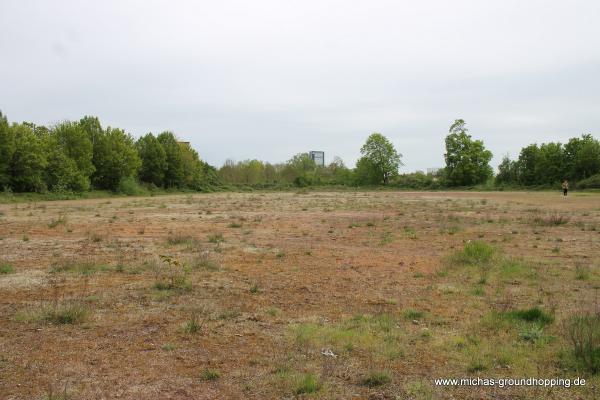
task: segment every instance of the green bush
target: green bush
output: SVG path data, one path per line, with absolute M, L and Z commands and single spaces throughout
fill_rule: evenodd
M 600 174 L 596 174 L 589 177 L 578 182 L 577 181 L 576 187 L 579 189 L 600 189 Z
M 593 373 L 600 372 L 600 315 L 584 314 L 582 315 L 574 315 L 566 321 L 564 325 L 567 338 L 571 343 L 574 356 L 583 366 L 587 370 Z
M 131 177 L 125 177 L 120 180 L 117 188 L 117 192 L 129 196 L 139 196 L 147 194 L 147 190 L 140 185 L 135 178 Z

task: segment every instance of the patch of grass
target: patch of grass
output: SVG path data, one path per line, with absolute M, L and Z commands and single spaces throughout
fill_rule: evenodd
M 172 351 L 176 349 L 176 346 L 174 344 L 170 343 L 167 343 L 161 346 L 162 350 L 167 351 Z
M 217 260 L 212 257 L 208 251 L 204 251 L 190 258 L 188 262 L 189 266 L 194 269 L 201 269 L 209 271 L 217 271 L 221 270 L 221 264 Z
M 391 376 L 389 372 L 385 371 L 374 371 L 369 374 L 361 380 L 361 384 L 370 388 L 381 386 L 391 382 Z
M 299 378 L 298 382 L 294 391 L 296 395 L 305 394 L 315 393 L 321 390 L 322 384 L 318 378 L 312 373 L 308 373 L 303 375 Z
M 19 322 L 46 322 L 57 325 L 74 324 L 80 323 L 86 320 L 90 313 L 89 307 L 79 302 L 68 302 L 54 305 L 45 305 L 38 309 L 20 311 L 15 316 L 15 320 Z
M 590 268 L 586 265 L 581 264 L 577 263 L 575 269 L 575 278 L 578 280 L 589 280 L 590 276 Z
M 99 272 L 105 272 L 111 269 L 109 265 L 105 264 L 96 264 L 92 262 L 87 261 L 81 262 L 72 261 L 68 261 L 60 264 L 53 265 L 51 269 L 51 273 L 71 273 L 83 275 L 92 275 Z
M 14 268 L 11 264 L 7 263 L 0 263 L 0 275 L 14 273 L 15 269 Z
M 394 316 L 390 314 L 379 314 L 377 315 L 358 315 L 340 322 L 331 324 L 304 323 L 290 326 L 291 332 L 297 345 L 305 347 L 313 347 L 318 349 L 331 348 L 335 354 L 342 352 L 353 352 L 357 350 L 369 352 L 377 358 L 386 359 L 390 354 L 401 353 L 400 340 L 402 333 Z
M 217 370 L 210 369 L 206 369 L 199 375 L 200 380 L 205 381 L 213 381 L 218 379 L 221 377 L 221 373 Z
M 67 222 L 67 217 L 63 214 L 62 214 L 56 219 L 54 219 L 50 221 L 47 225 L 49 228 L 54 228 L 58 226 L 59 225 L 65 225 Z
M 520 310 L 515 310 L 505 313 L 505 316 L 511 319 L 524 321 L 529 322 L 535 322 L 544 325 L 550 324 L 554 321 L 554 317 L 538 307 L 532 307 L 532 308 Z
M 465 244 L 462 250 L 455 252 L 450 259 L 453 263 L 461 265 L 472 265 L 481 266 L 490 264 L 493 260 L 497 251 L 495 247 L 482 241 L 470 241 Z
M 416 400 L 433 400 L 433 391 L 431 386 L 428 382 L 424 381 L 412 381 L 404 384 L 404 390 L 408 397 L 408 398 Z
M 416 320 L 420 319 L 424 317 L 424 313 L 423 312 L 412 309 L 406 309 L 403 314 L 404 318 L 408 320 Z
M 417 236 L 416 231 L 413 227 L 409 226 L 404 226 L 404 231 L 409 238 L 410 239 L 417 239 Z
M 224 238 L 222 234 L 220 233 L 216 233 L 218 234 L 211 234 L 207 236 L 207 240 L 211 243 L 220 244 L 218 243 L 224 242 Z
M 193 242 L 193 238 L 189 235 L 184 234 L 180 233 L 172 233 L 174 234 L 170 234 L 167 238 L 167 244 L 172 245 L 189 244 Z
M 184 333 L 193 334 L 197 333 L 199 332 L 201 328 L 201 324 L 200 324 L 196 315 L 193 315 L 183 324 L 182 329 Z
M 242 224 L 233 222 L 228 225 L 229 228 L 241 228 L 242 226 Z
M 192 287 L 191 283 L 187 280 L 185 276 L 177 276 L 167 279 L 162 279 L 155 282 L 153 286 L 156 290 L 163 291 L 173 291 L 184 292 L 191 291 Z
M 267 315 L 274 317 L 280 314 L 281 311 L 277 308 L 273 307 L 270 307 L 265 311 Z
M 533 217 L 531 221 L 534 225 L 547 226 L 556 226 L 563 225 L 569 223 L 570 217 L 557 214 L 552 215 L 544 216 L 537 216 Z

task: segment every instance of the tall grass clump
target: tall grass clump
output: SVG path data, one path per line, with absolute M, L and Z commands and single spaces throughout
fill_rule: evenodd
M 572 351 L 575 358 L 586 370 L 594 374 L 600 372 L 600 315 L 596 314 L 580 314 L 571 316 L 564 324 L 564 330 L 567 338 L 570 342 L 572 347 Z
M 299 380 L 296 386 L 295 392 L 297 395 L 314 393 L 318 392 L 321 388 L 322 384 L 319 380 L 314 374 L 309 373 L 302 376 Z
M 470 241 L 465 244 L 462 250 L 456 252 L 450 257 L 450 261 L 454 264 L 460 265 L 481 266 L 490 264 L 494 259 L 496 255 L 496 248 L 482 241 Z

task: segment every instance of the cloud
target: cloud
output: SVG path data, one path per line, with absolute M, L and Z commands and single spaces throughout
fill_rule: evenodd
M 454 118 L 465 118 L 474 137 L 481 138 L 494 153 L 496 165 L 505 153 L 516 155 L 521 147 L 533 142 L 561 140 L 589 131 L 597 136 L 600 123 L 600 80 L 597 75 L 600 64 L 600 3 L 593 1 L 558 2 L 536 1 L 422 1 L 319 1 L 283 2 L 272 0 L 203 2 L 181 1 L 107 1 L 101 2 L 8 0 L 0 3 L 0 73 L 3 78 L 0 107 L 10 120 L 26 120 L 44 124 L 91 114 L 99 116 L 103 124 L 122 127 L 136 135 L 168 129 L 192 142 L 203 158 L 219 166 L 226 158 L 283 161 L 299 151 L 324 150 L 329 161 L 337 154 L 352 166 L 368 133 L 378 131 L 389 137 L 404 155 L 405 171 L 443 165 L 443 139 Z

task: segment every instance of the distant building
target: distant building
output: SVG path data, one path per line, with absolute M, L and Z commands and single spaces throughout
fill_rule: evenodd
M 323 151 L 310 151 L 309 154 L 310 158 L 314 161 L 317 166 L 325 166 L 324 153 Z

